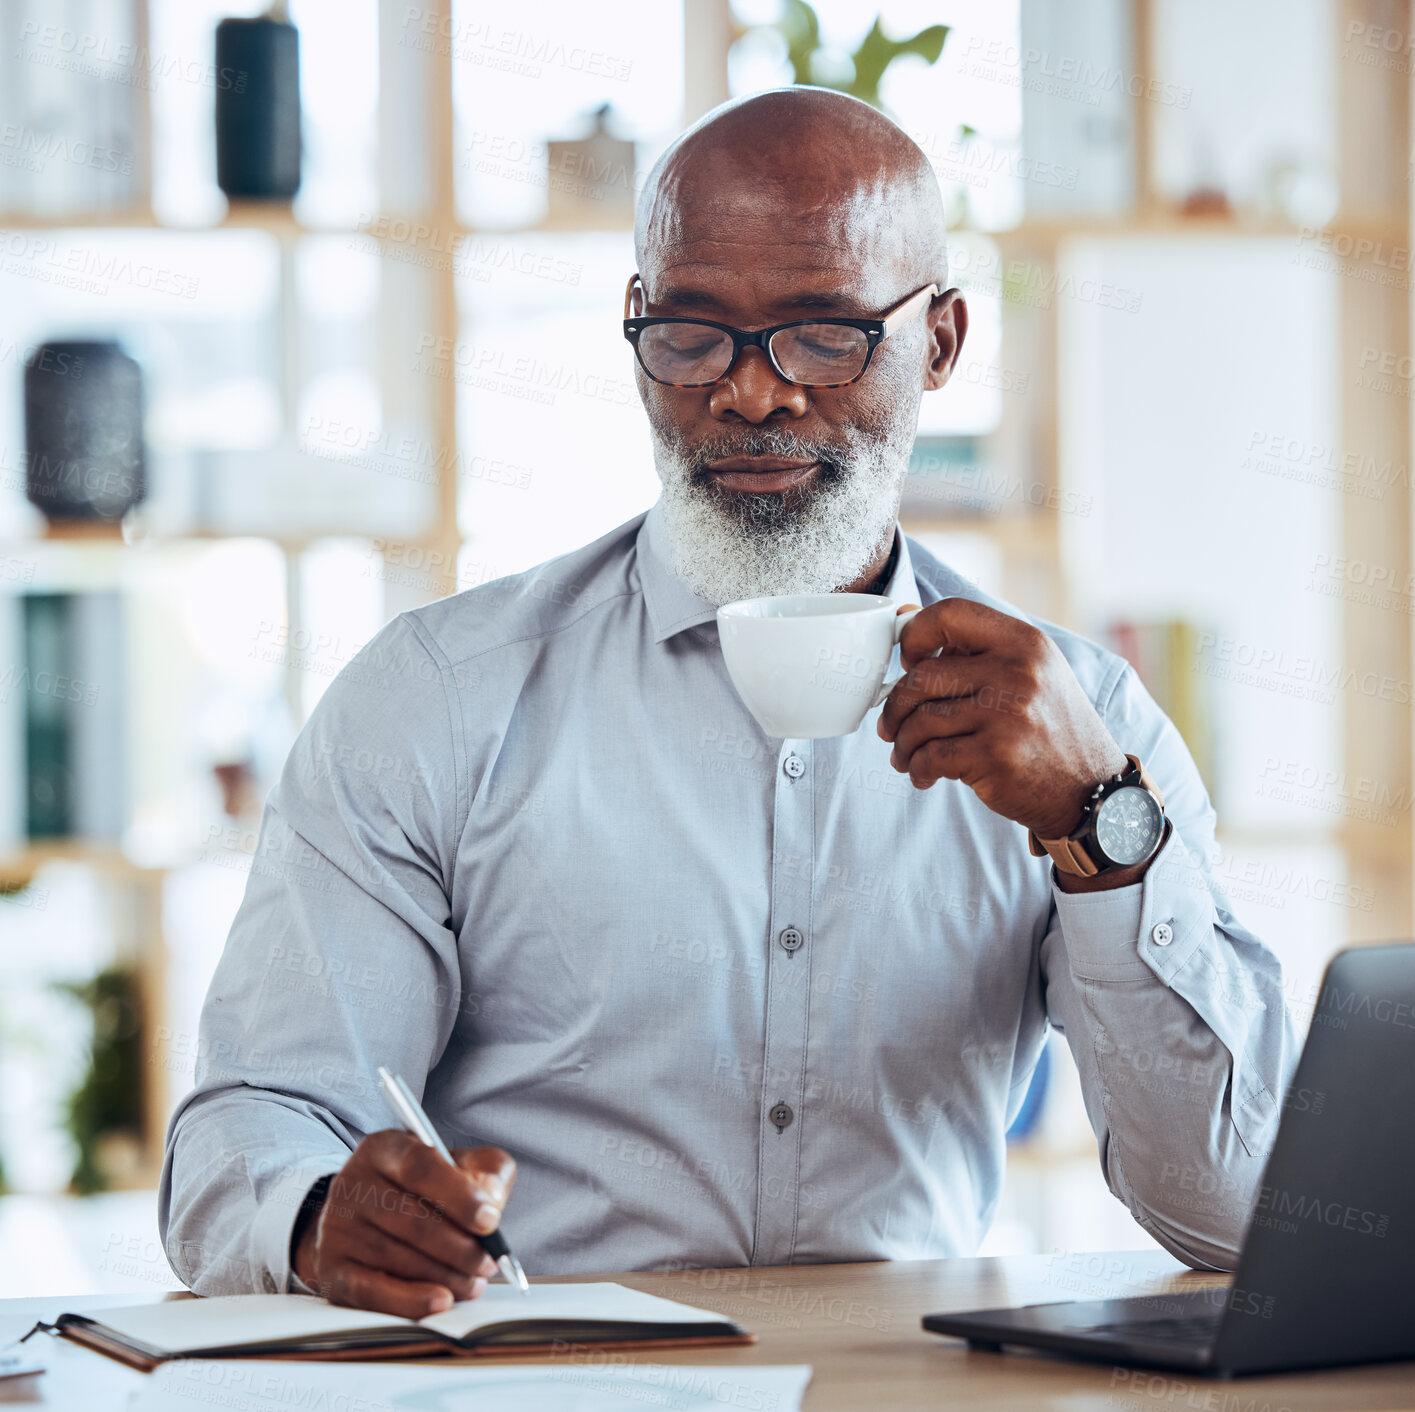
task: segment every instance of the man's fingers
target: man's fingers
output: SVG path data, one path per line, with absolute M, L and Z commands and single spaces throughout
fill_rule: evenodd
M 937 738 L 923 742 L 910 758 L 908 765 L 908 775 L 912 784 L 919 789 L 928 789 L 941 778 L 957 780 L 973 785 L 977 776 L 975 736 L 969 734 L 945 738 Z
M 451 1222 L 474 1235 L 477 1231 L 477 1217 L 489 1194 L 481 1190 L 470 1173 L 450 1165 L 434 1150 L 410 1134 L 390 1131 L 385 1141 L 372 1148 L 370 1156 L 377 1173 L 409 1198 L 395 1207 L 399 1214 L 417 1215 L 425 1209 L 438 1211 Z
M 503 1199 L 515 1167 L 508 1155 L 496 1149 L 478 1149 L 471 1170 L 452 1164 L 408 1133 L 389 1129 L 367 1136 L 332 1183 L 318 1221 L 312 1268 L 315 1286 L 334 1302 L 417 1319 L 447 1307 L 455 1299 L 477 1298 L 497 1268 L 475 1236 L 496 1226 L 500 1205 L 482 1185 L 488 1181 Z
M 894 740 L 904 720 L 922 702 L 935 699 L 967 699 L 990 686 L 995 696 L 1002 669 L 1001 659 L 980 657 L 927 658 L 919 662 L 895 683 L 884 703 L 877 725 L 877 732 L 883 739 Z
M 484 1184 L 490 1195 L 504 1202 L 514 1184 L 516 1173 L 516 1163 L 513 1157 L 504 1150 L 497 1147 L 453 1148 L 452 1154 L 459 1167 L 466 1171 L 483 1174 Z
M 482 1235 L 495 1228 L 515 1181 L 516 1165 L 510 1154 L 497 1147 L 453 1148 L 453 1156 L 460 1168 L 470 1174 L 476 1182 L 478 1192 L 486 1198 L 488 1206 L 495 1207 L 495 1220 L 491 1219 L 493 1213 L 484 1207 L 478 1214 L 475 1230 Z
M 480 1280 L 481 1288 L 496 1268 L 489 1256 L 479 1250 L 468 1264 L 448 1264 L 440 1257 L 441 1253 L 412 1246 L 377 1226 L 364 1221 L 348 1232 L 347 1243 L 357 1254 L 358 1263 L 404 1280 L 444 1285 L 460 1300 L 475 1298 L 474 1288 Z
M 895 735 L 891 763 L 896 770 L 907 771 L 912 754 L 929 740 L 969 735 L 978 729 L 983 713 L 973 697 L 933 699 L 922 701 L 903 721 Z
M 927 656 L 940 650 L 956 654 L 982 653 L 1007 647 L 1038 631 L 1019 619 L 968 598 L 945 598 L 925 607 L 903 630 L 900 640 L 901 664 L 907 668 Z
M 448 1308 L 454 1301 L 453 1292 L 438 1282 L 406 1281 L 350 1260 L 340 1262 L 330 1281 L 327 1296 L 333 1303 L 365 1309 L 411 1319 L 419 1319 Z
M 404 1244 L 451 1268 L 467 1273 L 476 1273 L 485 1258 L 485 1252 L 475 1236 L 447 1217 L 440 1208 L 391 1186 L 383 1186 L 381 1199 L 366 1201 L 356 1214 L 365 1222 Z

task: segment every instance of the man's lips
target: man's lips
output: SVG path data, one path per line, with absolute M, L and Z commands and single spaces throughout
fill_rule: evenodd
M 721 486 L 734 491 L 764 492 L 781 492 L 804 481 L 817 469 L 819 462 L 811 460 L 773 456 L 732 456 L 708 462 L 707 467 Z

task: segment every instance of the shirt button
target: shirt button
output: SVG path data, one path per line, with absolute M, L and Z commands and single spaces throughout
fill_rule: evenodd
M 783 768 L 787 776 L 793 779 L 798 779 L 804 774 L 806 766 L 804 760 L 798 755 L 792 754 L 787 756 L 783 764 Z
M 794 1115 L 792 1108 L 784 1103 L 777 1103 L 770 1109 L 769 1116 L 778 1131 L 782 1131 L 793 1121 Z
M 1151 941 L 1158 946 L 1168 946 L 1173 939 L 1173 929 L 1167 922 L 1159 922 L 1154 925 L 1150 934 Z
M 779 938 L 780 945 L 787 951 L 793 953 L 803 945 L 804 935 L 797 929 L 792 926 L 780 931 Z

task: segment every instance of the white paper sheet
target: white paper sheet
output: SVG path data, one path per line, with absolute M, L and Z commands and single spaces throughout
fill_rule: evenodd
M 207 1409 L 239 1408 L 243 1412 L 287 1412 L 315 1407 L 333 1412 L 462 1412 L 470 1408 L 512 1412 L 634 1412 L 653 1407 L 680 1412 L 717 1412 L 735 1408 L 763 1412 L 797 1412 L 812 1371 L 809 1365 L 763 1366 L 678 1366 L 647 1363 L 437 1368 L 419 1364 L 317 1364 L 246 1360 L 225 1362 L 190 1360 L 161 1366 L 129 1404 L 127 1412 L 203 1412 Z
M 37 1355 L 39 1350 L 33 1348 L 34 1339 L 30 1343 L 11 1348 L 0 1348 L 0 1380 L 35 1375 L 45 1371 L 46 1365 Z
M 415 1327 L 415 1321 L 337 1306 L 315 1296 L 256 1294 L 133 1305 L 86 1312 L 89 1318 L 143 1344 L 170 1351 L 235 1346 L 283 1338 L 402 1326 Z M 458 1338 L 477 1328 L 515 1318 L 554 1319 L 619 1319 L 635 1322 L 705 1322 L 722 1318 L 717 1314 L 606 1282 L 558 1285 L 532 1285 L 528 1294 L 503 1284 L 491 1284 L 479 1299 L 457 1303 L 447 1311 L 416 1322 Z
M 34 1327 L 35 1319 L 31 1317 L 0 1316 L 0 1379 L 16 1378 L 43 1372 L 46 1366 L 45 1359 L 49 1340 L 44 1334 L 35 1334 L 23 1343 L 18 1341 Z M 0 1396 L 0 1403 L 8 1399 Z

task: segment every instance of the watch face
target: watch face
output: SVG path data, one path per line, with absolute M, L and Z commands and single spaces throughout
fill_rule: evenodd
M 1102 801 L 1095 813 L 1095 832 L 1097 841 L 1108 858 L 1121 865 L 1131 865 L 1146 860 L 1158 846 L 1163 831 L 1163 816 L 1161 808 L 1148 790 L 1135 786 L 1127 786 L 1113 792 Z

